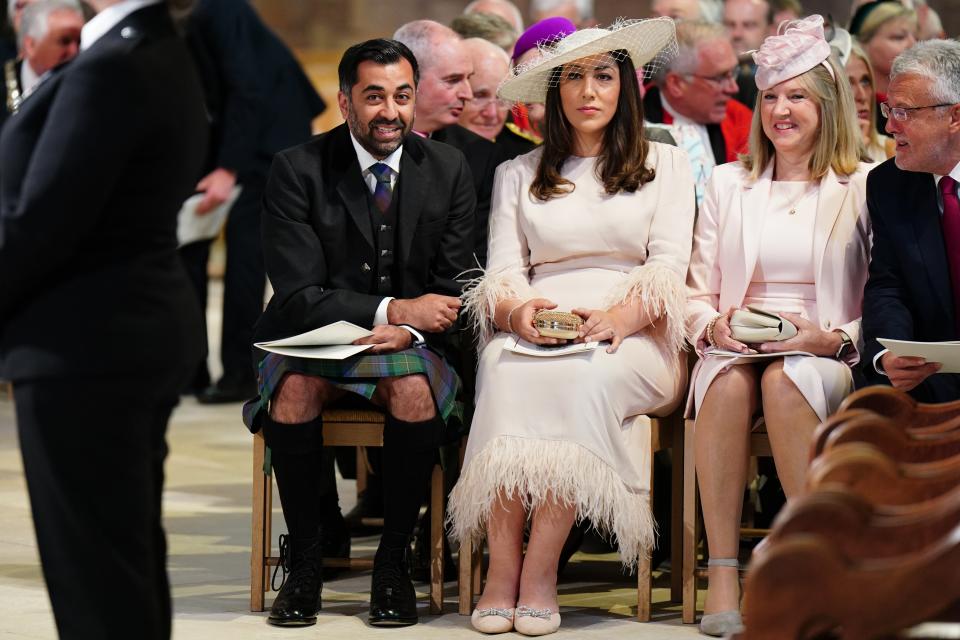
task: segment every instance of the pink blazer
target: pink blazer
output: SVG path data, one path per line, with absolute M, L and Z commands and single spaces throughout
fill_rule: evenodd
M 763 217 L 770 197 L 773 164 L 756 180 L 752 180 L 739 161 L 716 167 L 705 188 L 705 195 L 695 228 L 693 250 L 688 275 L 687 331 L 689 340 L 702 356 L 702 338 L 707 324 L 719 311 L 741 306 L 757 264 Z M 857 363 L 862 346 L 861 323 L 863 291 L 867 278 L 870 253 L 870 223 L 866 205 L 866 176 L 873 165 L 861 162 L 856 172 L 849 176 L 839 176 L 831 170 L 820 182 L 814 234 L 815 290 L 819 316 L 816 320 L 824 331 L 840 329 L 850 336 L 855 348 L 844 360 L 851 366 Z

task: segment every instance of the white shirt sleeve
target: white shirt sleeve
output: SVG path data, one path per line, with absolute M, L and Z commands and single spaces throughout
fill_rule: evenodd
M 383 299 L 377 309 L 374 318 L 374 326 L 379 325 L 384 325 L 389 324 L 387 317 L 387 308 L 390 301 L 394 299 L 394 297 L 388 297 L 383 298 Z M 423 335 L 419 331 L 408 325 L 398 325 L 412 334 L 415 343 L 421 343 L 425 342 Z
M 873 365 L 876 372 L 882 375 L 887 376 L 886 372 L 882 369 L 880 365 L 880 361 L 881 357 L 889 351 L 889 349 L 884 349 L 877 353 L 873 359 Z
M 387 317 L 387 308 L 390 301 L 394 299 L 393 297 L 384 297 L 376 310 L 373 323 L 374 326 L 379 325 L 384 325 L 389 324 Z

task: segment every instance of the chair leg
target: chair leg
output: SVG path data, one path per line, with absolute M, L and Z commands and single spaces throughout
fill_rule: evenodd
M 682 601 L 683 571 L 683 504 L 684 486 L 683 481 L 685 454 L 684 447 L 684 421 L 681 413 L 682 409 L 678 409 L 676 413 L 669 418 L 673 421 L 672 428 L 672 480 L 671 503 L 671 602 L 677 602 Z
M 272 491 L 271 477 L 263 473 L 263 468 L 265 453 L 265 443 L 261 433 L 256 433 L 254 437 L 253 449 L 252 488 L 252 507 L 253 505 L 251 552 L 250 564 L 251 572 L 250 595 L 250 610 L 254 612 L 264 611 L 264 593 L 268 585 L 267 577 L 268 571 L 264 559 L 269 555 L 267 546 L 270 540 L 269 527 L 271 512 L 269 506 L 269 497 Z
M 696 554 L 697 510 L 698 510 L 694 450 L 695 421 L 689 420 L 685 423 L 683 471 L 683 549 L 682 574 L 683 578 L 682 621 L 687 624 L 696 622 L 696 600 L 697 596 L 696 573 Z
M 430 547 L 431 551 L 430 570 L 431 583 L 430 594 L 430 614 L 442 614 L 444 577 L 444 525 L 443 521 L 444 507 L 444 480 L 443 471 L 440 465 L 434 465 L 431 482 L 431 521 L 430 525 L 431 533 Z
M 649 552 L 641 555 L 638 561 L 637 570 L 638 581 L 637 596 L 637 617 L 639 622 L 649 622 L 651 615 L 651 600 L 652 592 L 651 583 L 652 579 L 651 570 L 651 557 Z M 649 473 L 650 481 L 648 499 L 651 512 L 653 508 L 654 482 L 654 464 L 651 456 L 651 461 Z
M 473 558 L 474 554 L 472 540 L 462 541 L 459 549 L 458 592 L 458 613 L 461 615 L 468 615 L 472 614 L 474 591 Z

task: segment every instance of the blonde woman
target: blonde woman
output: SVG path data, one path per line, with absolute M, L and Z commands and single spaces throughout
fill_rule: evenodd
M 892 137 L 877 132 L 878 104 L 876 100 L 875 82 L 872 66 L 867 55 L 858 44 L 853 42 L 845 66 L 846 75 L 851 88 L 864 146 L 869 159 L 874 162 L 881 162 L 895 155 L 895 143 Z
M 763 411 L 778 472 L 788 499 L 801 490 L 812 432 L 852 388 L 851 368 L 859 359 L 861 304 L 869 254 L 869 221 L 865 204 L 866 164 L 860 162 L 861 134 L 857 124 L 849 84 L 830 56 L 830 48 L 823 37 L 822 18 L 816 15 L 786 26 L 784 34 L 767 38 L 755 56 L 759 99 L 754 110 L 749 149 L 740 162 L 718 166 L 710 178 L 696 227 L 688 281 L 688 324 L 691 340 L 701 358 L 693 373 L 687 411 L 695 416 L 695 457 L 709 548 L 709 587 L 700 631 L 717 637 L 740 629 L 738 568 L 739 524 L 749 453 L 749 435 L 756 416 Z M 784 316 L 795 324 L 799 334 L 785 341 L 747 344 L 732 337 L 731 312 L 747 305 Z
M 871 64 L 874 74 L 876 98 L 879 104 L 885 101 L 890 72 L 893 61 L 898 55 L 916 43 L 917 20 L 915 12 L 896 0 L 874 0 L 858 7 L 851 19 L 849 32 L 861 45 Z M 885 119 L 881 116 L 878 120 L 878 133 L 884 133 Z

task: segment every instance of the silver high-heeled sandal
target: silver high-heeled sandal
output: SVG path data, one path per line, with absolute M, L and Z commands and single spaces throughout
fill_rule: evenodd
M 490 634 L 506 633 L 512 630 L 514 625 L 514 608 L 493 608 L 475 609 L 471 616 L 471 623 L 474 629 L 483 633 Z
M 741 615 L 739 610 L 730 610 L 709 614 L 704 614 L 701 619 L 699 629 L 702 634 L 715 637 L 719 637 L 742 632 L 744 628 Z M 739 562 L 737 558 L 709 558 L 707 566 L 739 568 Z

